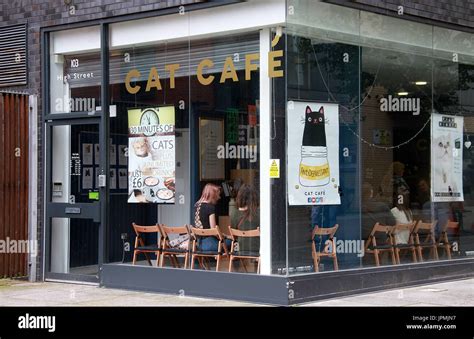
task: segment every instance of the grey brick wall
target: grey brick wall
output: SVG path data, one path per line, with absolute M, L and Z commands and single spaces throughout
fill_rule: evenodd
M 468 0 L 430 0 L 404 1 L 386 0 L 386 8 L 390 10 L 396 11 L 399 5 L 403 6 L 405 13 L 411 15 L 436 21 L 465 26 L 470 27 L 474 27 L 474 1 Z M 374 1 L 368 0 L 358 0 L 359 3 L 370 3 Z M 380 1 L 375 1 L 379 3 L 375 6 L 380 6 Z
M 403 6 L 404 14 L 423 20 L 428 20 L 433 22 L 433 24 L 445 24 L 458 25 L 461 27 L 474 28 L 474 0 L 352 0 L 350 1 L 326 1 L 338 4 L 386 14 L 396 14 L 399 6 Z

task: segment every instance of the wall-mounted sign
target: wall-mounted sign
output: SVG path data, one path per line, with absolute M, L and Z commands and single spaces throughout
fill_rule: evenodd
M 199 138 L 200 160 L 200 180 L 204 181 L 207 180 L 221 180 L 225 179 L 225 157 L 218 157 L 218 151 L 224 144 L 224 121 L 221 119 L 199 118 Z
M 92 165 L 93 163 L 93 157 L 92 159 L 93 153 L 93 144 L 91 143 L 83 143 L 82 146 L 82 155 L 83 165 Z
M 463 194 L 463 118 L 464 117 L 438 114 L 432 114 L 431 127 L 432 131 L 431 180 L 432 201 L 437 202 L 460 201 L 464 201 Z
M 82 170 L 82 178 L 81 176 L 82 182 L 82 189 L 86 190 L 87 189 L 92 189 L 93 187 L 93 180 L 94 168 L 92 167 L 83 167 Z
M 73 176 L 81 176 L 81 163 L 80 154 L 78 153 L 73 153 L 71 154 L 70 165 L 70 175 Z
M 339 110 L 338 105 L 332 104 L 309 102 L 299 102 L 295 101 L 288 104 L 288 192 L 290 205 L 331 205 L 340 204 L 339 185 Z
M 91 200 L 97 200 L 98 202 L 99 198 L 99 192 L 97 191 L 90 191 L 92 192 L 88 192 L 88 199 Z
M 77 207 L 66 207 L 65 210 L 65 214 L 81 214 L 81 208 Z
M 129 203 L 150 203 L 171 204 L 175 204 L 175 113 L 174 106 L 168 106 L 166 107 L 161 107 L 141 109 L 131 109 L 128 111 L 129 129 L 129 143 L 128 147 L 129 151 L 128 166 L 129 178 L 128 182 L 129 186 Z
M 280 178 L 280 159 L 270 159 L 270 178 Z

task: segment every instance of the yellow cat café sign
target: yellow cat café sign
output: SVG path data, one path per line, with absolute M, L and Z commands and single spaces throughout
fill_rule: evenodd
M 268 74 L 270 78 L 283 77 L 283 70 L 280 69 L 282 64 L 281 60 L 283 56 L 283 50 L 276 50 L 268 52 Z M 203 74 L 206 68 L 213 68 L 214 62 L 211 58 L 207 58 L 200 61 L 196 70 L 196 75 L 200 84 L 207 86 L 217 81 L 215 75 L 207 74 Z M 143 90 L 141 86 L 133 83 L 144 80 L 143 74 L 138 69 L 132 69 L 127 74 L 125 80 L 125 87 L 129 94 L 136 94 Z M 234 62 L 232 57 L 228 56 L 225 60 L 222 71 L 219 78 L 219 83 L 225 83 L 227 80 L 235 82 L 239 81 Z M 251 80 L 252 72 L 258 71 L 259 67 L 260 53 L 245 54 L 245 81 Z M 157 68 L 152 66 L 148 73 L 146 86 L 144 90 L 147 93 L 153 89 L 162 90 L 162 86 Z M 169 77 L 169 82 L 171 90 L 175 88 L 175 75 L 182 65 L 176 63 L 165 65 L 165 71 Z

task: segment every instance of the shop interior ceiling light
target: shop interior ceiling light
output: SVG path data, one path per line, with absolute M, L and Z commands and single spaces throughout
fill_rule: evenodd
M 399 92 L 396 94 L 399 96 L 406 96 L 410 93 L 403 91 Z
M 427 85 L 427 82 L 425 81 L 418 81 L 414 83 L 419 86 Z

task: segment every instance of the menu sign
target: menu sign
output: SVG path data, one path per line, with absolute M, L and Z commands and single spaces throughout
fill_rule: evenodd
M 463 117 L 438 114 L 432 114 L 432 152 L 431 157 L 432 201 L 437 202 L 463 201 L 463 149 L 462 145 L 463 141 Z
M 200 159 L 200 178 L 202 181 L 209 180 L 223 180 L 225 177 L 225 157 L 219 155 L 218 150 L 224 146 L 224 120 L 218 119 L 200 118 L 199 123 L 199 137 Z
M 175 115 L 174 106 L 162 107 L 139 109 L 130 109 L 128 113 L 129 133 L 129 154 L 128 169 L 129 203 L 148 203 L 175 204 Z

